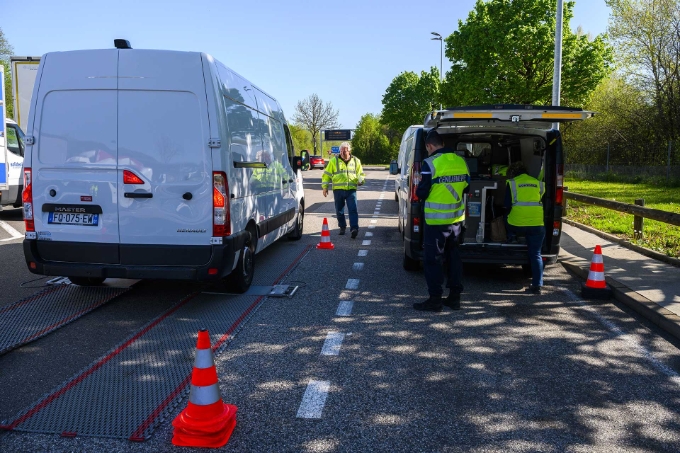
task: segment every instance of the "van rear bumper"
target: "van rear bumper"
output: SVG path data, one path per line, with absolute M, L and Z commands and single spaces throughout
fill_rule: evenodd
M 39 253 L 39 241 L 25 239 L 23 243 L 25 259 L 29 270 L 35 274 L 51 276 L 106 278 L 155 279 L 199 280 L 203 281 L 218 280 L 230 274 L 235 264 L 236 252 L 243 249 L 248 233 L 244 231 L 224 238 L 223 244 L 203 246 L 143 245 L 112 245 L 108 246 L 98 243 L 52 242 L 48 260 Z M 105 247 L 109 249 L 113 246 L 124 248 L 121 255 L 135 258 L 136 263 L 125 264 L 111 263 L 91 263 L 91 257 L 99 251 L 103 251 L 102 255 L 111 255 L 111 250 L 101 250 Z M 209 261 L 204 264 L 182 264 L 177 258 L 192 250 L 198 255 L 209 255 Z M 69 261 L 57 259 L 56 252 L 62 249 L 71 251 L 62 255 Z M 174 256 L 173 263 L 168 264 L 167 256 Z M 217 272 L 211 275 L 208 270 L 216 268 Z M 82 253 L 84 259 L 80 260 L 76 254 Z M 75 257 L 72 250 L 77 250 Z M 140 257 L 146 257 L 143 261 Z
M 493 264 L 501 264 L 516 265 L 529 264 L 526 246 L 509 246 L 491 243 L 493 244 L 466 244 L 459 246 L 462 263 Z M 541 252 L 544 264 L 556 264 L 559 252 L 559 246 L 553 246 L 550 253 Z M 414 243 L 407 243 L 407 254 L 410 258 L 422 261 L 423 257 L 422 250 L 415 250 Z

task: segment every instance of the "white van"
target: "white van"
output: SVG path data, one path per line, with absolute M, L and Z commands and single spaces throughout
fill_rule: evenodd
M 46 53 L 41 59 L 28 122 L 24 176 L 25 257 L 29 268 L 35 274 L 67 276 L 75 284 L 99 284 L 108 277 L 201 280 L 219 280 L 226 277 L 234 291 L 244 292 L 251 284 L 254 272 L 254 255 L 283 236 L 301 239 L 305 204 L 301 175 L 301 157 L 296 157 L 286 121 L 278 101 L 206 53 L 131 49 L 127 41 L 115 40 L 116 49 Z
M 5 121 L 5 129 L 3 134 L 0 134 L 0 159 L 4 165 L 0 165 L 0 211 L 4 206 L 13 207 L 20 207 L 22 203 L 21 198 L 21 194 L 23 187 L 23 180 L 22 169 L 25 149 L 24 146 L 24 134 L 16 122 L 8 118 Z

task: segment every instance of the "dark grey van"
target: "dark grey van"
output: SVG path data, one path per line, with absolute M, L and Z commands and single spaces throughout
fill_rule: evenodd
M 397 176 L 396 197 L 399 207 L 399 229 L 402 234 L 404 245 L 403 267 L 407 270 L 417 270 L 422 259 L 423 201 L 416 196 L 416 188 L 420 180 L 421 163 L 427 156 L 424 142 L 426 133 L 435 127 L 444 140 L 446 146 L 453 149 L 466 160 L 471 176 L 471 186 L 466 201 L 466 228 L 460 254 L 464 262 L 477 263 L 518 264 L 528 268 L 527 248 L 522 237 L 518 242 L 509 243 L 502 237 L 492 234 L 492 223 L 503 217 L 506 180 L 505 170 L 511 163 L 521 160 L 526 166 L 530 175 L 544 181 L 547 187 L 543 201 L 545 217 L 546 235 L 542 250 L 543 261 L 547 264 L 555 263 L 560 249 L 563 209 L 564 152 L 560 132 L 552 126 L 556 123 L 578 121 L 591 117 L 594 113 L 575 108 L 522 105 L 487 105 L 470 107 L 459 107 L 436 111 L 427 116 L 422 127 L 410 127 L 404 135 L 400 149 L 403 156 L 389 171 Z

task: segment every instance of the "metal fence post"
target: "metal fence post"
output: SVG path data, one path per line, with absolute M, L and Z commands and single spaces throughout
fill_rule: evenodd
M 635 215 L 634 218 L 634 238 L 640 240 L 643 236 L 643 231 L 644 217 L 639 216 Z M 644 199 L 635 199 L 635 205 L 641 206 L 645 206 L 645 202 Z

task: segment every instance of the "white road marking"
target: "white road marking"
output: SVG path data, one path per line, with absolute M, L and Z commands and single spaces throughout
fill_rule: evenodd
M 322 412 L 327 398 L 330 385 L 330 381 L 310 381 L 305 392 L 297 414 L 297 418 L 317 419 L 321 418 Z
M 367 256 L 368 254 L 368 250 L 359 250 L 358 255 L 358 256 L 363 257 Z
M 341 301 L 336 312 L 336 316 L 350 316 L 352 311 L 354 301 Z
M 373 224 L 377 223 L 377 220 L 371 220 L 370 223 Z
M 24 234 L 21 233 L 15 229 L 10 225 L 4 221 L 0 221 L 0 227 L 6 231 L 11 237 L 12 235 L 12 239 L 23 238 Z
M 365 237 L 372 237 L 373 235 L 373 233 L 371 232 L 366 232 L 365 235 Z
M 374 211 L 374 215 L 378 215 L 380 211 L 379 210 L 375 210 L 377 211 Z
M 359 288 L 358 287 L 360 280 L 358 279 L 348 279 L 345 290 L 346 289 L 351 289 L 355 290 Z
M 363 246 L 369 246 L 371 244 L 371 240 L 363 240 L 362 245 Z
M 322 348 L 321 355 L 339 355 L 340 349 L 345 336 L 345 334 L 337 332 L 329 332 Z
M 373 229 L 375 228 L 375 225 L 370 225 L 366 228 Z
M 680 386 L 680 375 L 672 369 L 655 358 L 649 350 L 639 343 L 639 341 L 631 335 L 625 333 L 618 327 L 599 313 L 593 308 L 586 305 L 584 301 L 577 295 L 570 290 L 565 288 L 561 288 L 564 293 L 571 299 L 579 305 L 579 308 L 586 310 L 591 314 L 619 339 L 626 343 L 628 347 L 638 351 L 644 357 L 659 371 L 669 378 L 670 381 L 679 386 Z
M 353 264 L 353 270 L 358 271 L 359 271 L 363 270 L 364 266 L 364 263 L 360 262 L 358 262 Z

